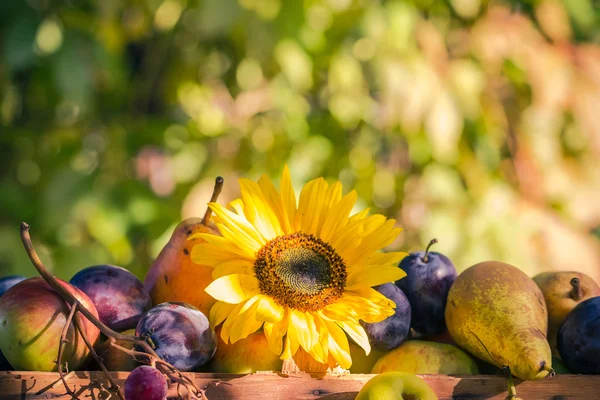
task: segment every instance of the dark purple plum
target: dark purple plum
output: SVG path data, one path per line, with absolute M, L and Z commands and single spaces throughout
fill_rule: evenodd
M 435 252 L 429 252 L 429 248 L 438 241 L 434 238 L 427 247 L 425 252 L 419 252 L 411 253 L 400 262 L 399 266 L 408 275 L 395 283 L 406 295 L 411 306 L 412 313 L 411 328 L 417 333 L 424 336 L 435 335 L 441 333 L 446 329 L 445 320 L 445 310 L 448 293 L 450 288 L 457 276 L 454 264 L 445 255 Z
M 395 314 L 378 323 L 366 323 L 362 322 L 370 342 L 371 346 L 383 351 L 388 351 L 400 346 L 407 336 L 410 330 L 411 312 L 411 308 L 408 300 L 405 294 L 395 285 L 391 283 L 387 283 L 373 288 L 391 300 L 396 304 Z
M 136 335 L 146 339 L 155 350 L 159 357 L 183 371 L 192 371 L 207 363 L 214 356 L 216 349 L 216 336 L 214 331 L 210 326 L 208 319 L 203 313 L 189 304 L 176 302 L 166 302 L 158 305 L 147 312 L 138 323 L 136 330 Z
M 0 296 L 1 296 L 9 289 L 13 286 L 22 281 L 26 279 L 26 277 L 19 275 L 11 275 L 13 276 L 8 276 L 1 278 L 0 279 Z
M 99 265 L 86 268 L 80 271 L 70 280 L 71 284 L 84 292 L 92 301 L 96 307 L 101 321 L 114 330 L 119 331 L 134 329 L 142 316 L 151 306 L 151 299 L 142 282 L 131 272 L 121 267 L 110 265 Z
M 566 317 L 558 332 L 557 342 L 559 353 L 564 363 L 568 369 L 574 373 L 587 374 L 600 374 L 600 297 L 594 297 L 583 301 L 576 306 Z
M 167 398 L 168 386 L 166 378 L 159 370 L 150 366 L 144 365 L 136 368 L 130 373 L 124 384 L 125 400 L 164 400 Z

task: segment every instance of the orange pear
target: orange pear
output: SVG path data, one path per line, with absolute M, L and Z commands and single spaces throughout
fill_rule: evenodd
M 208 233 L 219 235 L 218 229 L 210 222 L 211 212 L 209 208 L 203 218 L 188 218 L 177 225 L 169 241 L 161 251 L 146 275 L 144 285 L 151 297 L 153 306 L 165 302 L 185 302 L 196 307 L 208 317 L 211 306 L 217 301 L 203 290 L 212 282 L 212 276 L 213 268 L 193 263 L 191 259 L 191 251 L 194 245 L 204 241 L 200 238 L 188 238 L 198 233 Z M 216 201 L 223 185 L 223 178 L 217 177 L 212 197 L 211 202 Z

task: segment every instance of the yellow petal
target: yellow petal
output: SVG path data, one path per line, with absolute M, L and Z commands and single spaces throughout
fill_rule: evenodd
M 235 259 L 230 261 L 224 262 L 214 267 L 212 275 L 212 279 L 217 279 L 224 276 L 232 274 L 241 274 L 254 275 L 254 264 L 249 261 L 241 259 Z
M 408 255 L 408 253 L 402 252 L 389 252 L 385 253 L 379 252 L 377 253 L 372 253 L 366 260 L 367 263 L 372 266 L 377 265 L 397 265 L 402 259 Z
M 290 174 L 287 164 L 283 170 L 282 177 L 280 183 L 280 190 L 281 196 L 286 213 L 290 222 L 291 229 L 293 230 L 294 226 L 295 216 L 297 208 L 297 203 L 294 191 L 292 186 Z
M 351 257 L 352 257 L 354 263 L 363 263 L 372 254 L 390 244 L 395 240 L 402 230 L 399 228 L 394 228 L 396 221 L 392 219 L 387 221 L 376 231 L 364 236 L 363 240 L 359 246 L 355 248 Z
M 205 288 L 205 291 L 214 298 L 231 304 L 237 304 L 251 297 L 260 292 L 258 280 L 254 277 L 250 275 L 240 274 L 233 274 L 224 276 L 214 281 Z
M 283 234 L 278 217 L 269 205 L 264 196 L 260 187 L 257 183 L 243 178 L 239 180 L 242 199 L 244 203 L 244 211 L 247 219 L 262 235 L 267 242 Z
M 239 315 L 239 312 L 245 304 L 243 301 L 242 303 L 235 305 L 235 307 L 230 314 L 225 320 L 221 328 L 221 338 L 226 344 L 230 344 L 230 331 L 233 324 Z
M 381 303 L 377 304 L 363 297 L 359 296 L 349 295 L 346 293 L 337 301 L 340 303 L 346 304 L 354 310 L 356 311 L 356 317 L 352 320 L 363 320 L 364 322 L 371 323 L 381 322 L 389 316 L 393 315 L 395 306 L 389 303 Z M 350 320 L 350 318 L 339 318 L 336 320 Z
M 345 321 L 337 321 L 338 325 L 349 335 L 352 340 L 365 350 L 366 355 L 370 354 L 371 348 L 370 343 L 367 335 L 364 329 L 358 322 L 354 323 L 350 323 Z
M 217 203 L 209 203 L 209 207 L 213 210 L 214 214 L 219 217 L 220 223 L 216 224 L 221 234 L 232 243 L 237 243 L 242 248 L 246 247 L 255 252 L 259 250 L 266 242 L 262 236 L 250 222 L 244 217 L 234 213 Z M 223 231 L 222 227 L 228 228 L 228 231 Z
M 258 183 L 262 191 L 265 200 L 278 218 L 281 228 L 285 234 L 290 234 L 292 231 L 289 217 L 283 203 L 283 200 L 281 196 L 277 191 L 271 180 L 264 174 L 259 180 Z
M 256 299 L 258 295 L 246 302 L 246 303 L 233 323 L 230 330 L 230 341 L 233 343 L 245 338 L 252 333 L 256 332 L 262 325 L 264 321 L 257 321 L 255 317 L 256 308 L 258 303 Z
M 329 354 L 342 368 L 349 369 L 352 363 L 350 353 L 348 340 L 343 330 L 334 322 L 328 321 L 324 319 L 326 325 L 329 333 L 328 345 Z
M 310 312 L 306 312 L 305 315 L 306 318 L 308 331 L 311 337 L 311 348 L 308 352 L 318 361 L 322 363 L 326 363 L 327 359 L 323 348 L 320 343 L 319 331 L 318 331 L 315 319 L 315 315 Z
M 357 319 L 357 311 L 353 307 L 346 303 L 338 301 L 338 302 L 328 305 L 321 311 L 323 316 L 328 318 L 332 320 L 341 320 L 349 318 L 353 319 Z
M 244 204 L 242 200 L 238 198 L 232 201 L 228 204 L 228 208 L 234 211 L 240 216 L 245 216 L 244 209 Z
M 265 322 L 264 327 L 264 332 L 268 342 L 269 348 L 271 351 L 278 355 L 282 354 L 283 339 L 287 332 L 288 327 L 289 323 L 289 313 L 285 312 L 282 320 L 276 323 Z
M 211 307 L 209 315 L 209 319 L 211 326 L 215 327 L 222 323 L 231 313 L 235 309 L 235 305 L 227 303 L 220 301 L 218 301 Z
M 329 243 L 336 235 L 338 231 L 348 223 L 348 217 L 357 199 L 357 192 L 353 190 L 341 199 L 342 200 L 336 204 L 328 214 L 323 224 L 323 227 L 320 234 L 321 239 Z
M 394 282 L 407 275 L 401 268 L 393 266 L 380 266 L 373 268 L 364 268 L 348 275 L 346 286 L 346 290 L 351 290 L 366 286 L 370 287 L 390 282 Z
M 320 220 L 320 216 L 323 210 L 324 199 L 327 188 L 327 184 L 323 178 L 318 178 L 308 182 L 303 188 L 300 195 L 298 209 L 295 220 L 295 225 L 298 230 L 310 234 L 317 235 L 320 228 L 319 224 Z
M 284 308 L 275 302 L 271 297 L 267 296 L 261 296 L 256 312 L 257 316 L 255 317 L 259 320 L 273 323 L 279 321 L 283 318 L 284 314 Z
M 243 259 L 249 261 L 253 261 L 252 257 L 246 254 L 241 254 L 237 252 L 229 245 L 221 246 L 210 243 L 201 243 L 193 246 L 191 253 L 191 258 L 192 262 L 201 265 L 205 265 L 211 267 L 215 267 L 221 263 L 239 259 Z
M 312 346 L 312 341 L 311 333 L 309 329 L 305 313 L 297 310 L 291 310 L 290 323 L 288 330 L 288 334 L 291 340 L 296 339 L 298 343 L 304 350 L 309 351 Z

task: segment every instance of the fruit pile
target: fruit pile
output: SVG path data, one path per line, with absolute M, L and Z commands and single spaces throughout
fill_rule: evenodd
M 166 398 L 169 384 L 195 386 L 181 371 L 240 373 L 282 369 L 282 359 L 273 352 L 263 332 L 257 331 L 233 343 L 225 343 L 219 334 L 220 326 L 211 326 L 220 307 L 204 290 L 212 281 L 212 269 L 192 262 L 193 246 L 203 240 L 199 233 L 219 234 L 211 223 L 209 210 L 203 219 L 188 219 L 179 225 L 142 282 L 125 268 L 109 265 L 91 266 L 80 271 L 67 282 L 51 277 L 32 248 L 26 223 L 22 227 L 22 237 L 30 258 L 41 276 L 32 278 L 13 276 L 0 278 L 0 368 L 4 370 L 57 371 L 61 374 L 76 369 L 119 371 L 132 371 L 123 387 L 126 400 Z M 368 356 L 357 344 L 349 343 L 352 362 L 349 372 L 380 374 L 363 388 L 357 399 L 389 398 L 436 399 L 435 394 L 416 374 L 456 374 L 503 373 L 509 381 L 509 394 L 512 375 L 525 380 L 540 379 L 558 372 L 600 374 L 600 288 L 589 276 L 576 272 L 554 272 L 540 274 L 532 279 L 516 267 L 496 261 L 483 262 L 466 269 L 459 275 L 450 259 L 429 249 L 437 242 L 433 239 L 424 251 L 409 254 L 397 266 L 407 274 L 403 279 L 373 287 L 376 291 L 396 304 L 394 313 L 380 322 L 361 322 L 372 349 Z M 242 329 L 233 324 L 231 331 Z

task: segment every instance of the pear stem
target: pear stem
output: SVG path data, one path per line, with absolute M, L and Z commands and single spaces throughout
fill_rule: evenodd
M 511 371 L 509 366 L 508 365 L 504 365 L 503 367 L 502 365 L 502 371 L 507 380 L 508 389 L 507 394 L 507 396 L 505 400 L 508 400 L 517 399 L 517 393 L 516 388 L 513 381 Z
M 554 377 L 556 374 L 555 370 L 547 365 L 546 363 L 543 368 L 544 371 L 548 371 L 549 374 L 547 375 L 551 378 Z
M 422 259 L 423 262 L 427 263 L 429 260 L 429 253 L 430 247 L 434 244 L 438 243 L 438 240 L 434 238 L 434 239 L 431 240 L 426 248 L 425 253 Z
M 575 277 L 571 279 L 570 283 L 572 287 L 571 292 L 570 290 L 569 295 L 573 300 L 577 301 L 579 301 L 582 299 L 583 295 L 583 291 L 580 284 L 580 279 L 576 277 Z
M 219 176 L 217 176 L 215 180 L 215 183 L 212 195 L 210 201 L 211 202 L 216 202 L 221 192 L 223 187 L 224 181 L 223 177 Z M 207 209 L 201 222 L 203 225 L 208 226 L 208 224 L 212 215 L 212 211 L 210 207 L 207 207 Z

